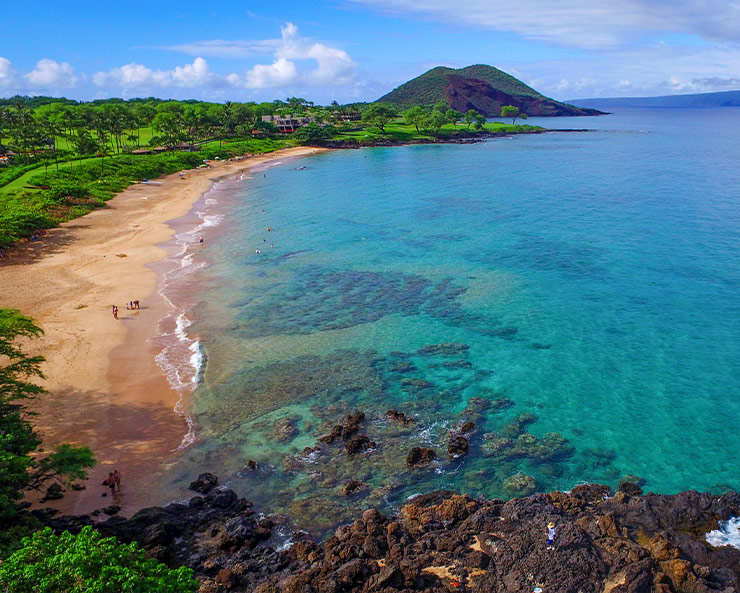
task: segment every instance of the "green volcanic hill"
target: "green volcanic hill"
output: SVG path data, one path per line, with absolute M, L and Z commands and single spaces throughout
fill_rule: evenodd
M 473 108 L 487 117 L 498 117 L 502 105 L 513 105 L 519 107 L 522 112 L 532 116 L 552 116 L 599 115 L 604 114 L 596 109 L 581 108 L 549 99 L 512 76 L 494 67 L 478 64 L 459 69 L 436 67 L 404 84 L 377 100 L 390 103 L 402 109 L 417 105 L 432 105 L 443 100 L 452 108 L 463 113 Z

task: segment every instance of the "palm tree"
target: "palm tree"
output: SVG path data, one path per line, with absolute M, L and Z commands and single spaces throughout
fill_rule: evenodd
M 13 103 L 11 114 L 11 125 L 12 135 L 24 154 L 24 159 L 27 163 L 29 156 L 29 151 L 36 143 L 39 137 L 37 125 L 33 117 L 33 112 L 24 99 L 20 98 Z

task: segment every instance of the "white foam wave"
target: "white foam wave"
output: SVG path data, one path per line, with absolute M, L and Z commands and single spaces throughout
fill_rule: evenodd
M 185 331 L 192 323 L 187 317 L 183 311 L 178 316 L 176 320 L 176 324 L 175 335 L 182 341 L 187 341 L 187 334 Z
M 706 534 L 705 538 L 709 544 L 716 547 L 723 546 L 732 546 L 740 551 L 740 517 L 732 517 L 726 521 L 719 521 L 719 529 L 711 531 Z
M 199 340 L 189 335 L 188 328 L 193 324 L 187 314 L 191 305 L 175 303 L 170 297 L 172 290 L 180 286 L 185 286 L 190 276 L 207 265 L 206 261 L 197 257 L 197 247 L 200 237 L 205 229 L 211 229 L 222 223 L 224 216 L 210 211 L 217 203 L 215 186 L 204 199 L 205 208 L 197 213 L 200 223 L 187 231 L 179 233 L 174 237 L 179 250 L 165 260 L 171 264 L 170 269 L 164 273 L 162 285 L 158 292 L 171 309 L 170 313 L 159 321 L 159 336 L 154 340 L 162 345 L 162 350 L 156 355 L 156 361 L 171 386 L 180 395 L 173 410 L 186 421 L 187 430 L 177 450 L 185 449 L 196 441 L 195 423 L 187 411 L 187 403 L 189 397 L 202 380 L 203 367 L 206 361 Z
M 435 443 L 437 439 L 437 435 L 448 427 L 450 423 L 449 421 L 435 421 L 429 425 L 420 429 L 419 432 L 419 437 L 423 444 L 431 445 Z
M 201 216 L 202 223 L 194 228 L 193 230 L 186 234 L 194 235 L 194 234 L 203 230 L 204 229 L 214 227 L 219 225 L 223 221 L 224 217 L 223 215 L 201 215 L 201 213 L 197 213 Z
M 286 525 L 278 525 L 273 531 L 272 537 L 274 541 L 274 547 L 277 552 L 281 552 L 290 548 L 295 542 L 292 538 L 292 530 Z

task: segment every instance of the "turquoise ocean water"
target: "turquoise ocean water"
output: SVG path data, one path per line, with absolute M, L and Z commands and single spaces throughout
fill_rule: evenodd
M 513 137 L 469 145 L 434 145 L 337 151 L 290 162 L 217 185 L 207 196 L 200 227 L 180 236 L 182 269 L 170 278 L 181 347 L 169 352 L 170 371 L 185 362 L 199 366 L 195 390 L 187 401 L 196 436 L 165 476 L 166 483 L 179 487 L 208 469 L 267 512 L 286 512 L 304 529 L 323 530 L 370 506 L 391 509 L 414 493 L 443 488 L 492 497 L 570 488 L 581 482 L 615 483 L 626 474 L 640 476 L 647 491 L 739 489 L 740 406 L 740 109 L 715 110 L 627 109 L 606 117 L 529 120 L 547 127 L 589 128 L 594 131 Z M 341 441 L 326 445 L 317 441 L 354 410 L 367 414 L 361 428 L 376 447 L 348 457 Z M 466 456 L 449 460 L 446 443 L 465 421 L 475 422 Z M 434 448 L 439 458 L 427 469 L 408 469 L 404 459 L 414 445 Z M 392 408 L 416 420 L 402 426 L 384 416 Z M 368 485 L 348 497 L 340 491 L 352 478 Z M 196 246 L 196 235 L 205 235 L 205 247 Z M 244 467 L 253 458 L 257 471 Z

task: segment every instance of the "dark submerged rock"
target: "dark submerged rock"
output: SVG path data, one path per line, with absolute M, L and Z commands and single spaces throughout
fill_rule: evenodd
M 343 496 L 347 496 L 368 490 L 368 485 L 364 482 L 356 480 L 351 480 L 342 489 Z
M 416 422 L 414 418 L 406 416 L 405 414 L 396 410 L 390 410 L 385 413 L 386 417 L 396 422 L 401 425 L 415 424 Z
M 437 457 L 436 453 L 433 449 L 427 448 L 415 447 L 407 454 L 406 461 L 406 465 L 410 467 L 417 467 L 423 465 L 427 465 L 433 461 Z
M 447 445 L 447 450 L 448 456 L 452 459 L 458 458 L 468 453 L 469 447 L 467 439 L 460 435 L 454 435 L 449 438 Z
M 218 477 L 213 474 L 206 472 L 207 473 L 200 474 L 197 479 L 190 484 L 189 489 L 193 490 L 200 493 L 206 494 L 212 490 L 218 483 Z
M 469 350 L 469 345 L 463 343 L 451 342 L 449 343 L 445 343 L 429 344 L 424 346 L 417 351 L 417 354 L 423 356 L 446 355 L 454 355 Z
M 371 441 L 366 435 L 357 435 L 345 443 L 345 452 L 349 455 L 353 455 L 375 447 L 376 443 Z

